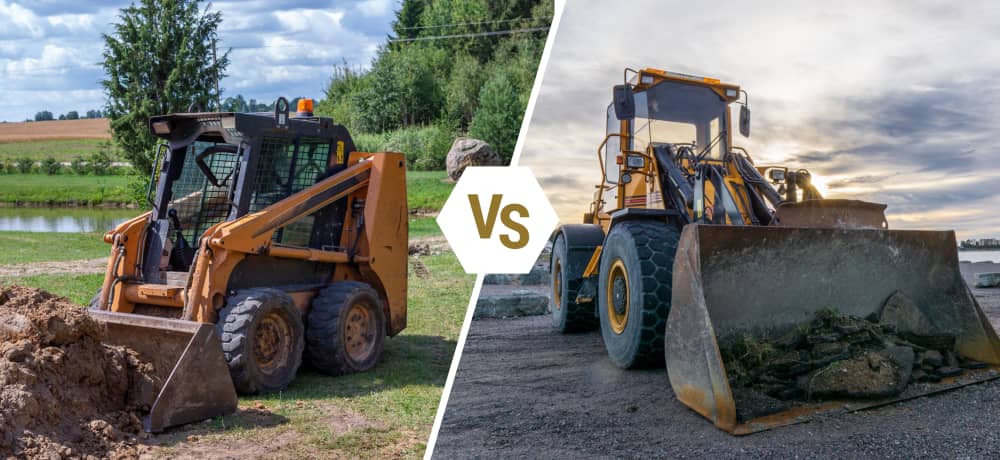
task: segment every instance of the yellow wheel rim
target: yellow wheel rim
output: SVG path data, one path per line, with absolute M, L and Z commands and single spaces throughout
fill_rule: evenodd
M 562 297 L 561 274 L 561 260 L 557 259 L 554 266 L 552 283 L 553 289 L 552 298 L 553 296 L 554 309 L 558 311 L 561 309 Z
M 272 374 L 278 369 L 284 367 L 291 359 L 291 351 L 292 347 L 290 343 L 292 334 L 291 328 L 281 315 L 275 311 L 271 311 L 263 316 L 255 331 L 253 346 L 254 356 L 260 370 L 267 374 Z
M 344 340 L 346 347 L 346 351 L 351 358 L 357 361 L 364 361 L 372 351 L 375 345 L 376 330 L 377 324 L 370 309 L 365 304 L 353 304 L 350 308 L 347 315 L 347 320 L 344 329 Z
M 629 293 L 628 274 L 625 265 L 621 259 L 616 259 L 611 265 L 607 279 L 606 292 L 606 299 L 607 311 L 610 327 L 615 334 L 622 334 L 626 327 L 628 319 L 629 307 Z

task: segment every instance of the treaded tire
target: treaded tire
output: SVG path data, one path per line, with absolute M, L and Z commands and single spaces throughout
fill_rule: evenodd
M 310 365 L 320 372 L 331 375 L 341 375 L 365 371 L 373 368 L 382 356 L 386 333 L 386 321 L 383 305 L 376 291 L 366 283 L 354 281 L 341 281 L 324 288 L 313 300 L 307 319 L 306 334 L 306 354 Z M 363 316 L 363 321 L 357 321 Z
M 603 247 L 597 295 L 602 337 L 611 361 L 620 368 L 660 367 L 664 365 L 664 333 L 670 308 L 672 285 L 672 271 L 679 235 L 675 228 L 665 223 L 650 221 L 627 221 L 612 227 Z M 609 303 L 615 300 L 609 300 L 609 280 L 615 261 L 619 261 L 625 272 L 620 278 L 628 295 L 621 305 L 627 304 L 627 311 L 618 314 L 625 318 L 624 325 L 618 324 L 623 330 L 619 333 L 613 329 Z
M 304 345 L 302 319 L 290 296 L 280 290 L 265 288 L 253 288 L 239 291 L 229 299 L 220 313 L 217 328 L 233 382 L 238 393 L 247 395 L 277 391 L 286 388 L 294 379 L 301 364 Z M 260 350 L 267 344 L 274 344 L 265 350 Z
M 590 303 L 581 305 L 575 302 L 579 291 L 582 273 L 578 274 L 569 273 L 571 265 L 568 260 L 568 252 L 565 235 L 558 234 L 552 248 L 552 256 L 550 264 L 550 285 L 552 289 L 549 296 L 549 310 L 554 328 L 562 333 L 569 333 L 589 331 L 596 329 L 598 321 L 594 314 L 594 304 Z

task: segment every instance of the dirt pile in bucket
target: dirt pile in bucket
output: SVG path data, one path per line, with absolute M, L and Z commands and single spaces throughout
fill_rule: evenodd
M 737 417 L 741 422 L 790 409 L 795 403 L 845 399 L 868 400 L 890 398 L 900 394 L 913 382 L 932 383 L 960 375 L 966 370 L 985 368 L 986 364 L 964 358 L 955 351 L 955 335 L 938 331 L 908 298 L 898 293 L 886 301 L 880 314 L 863 318 L 841 315 L 833 310 L 821 310 L 811 322 L 774 339 L 764 340 L 746 335 L 729 338 L 720 343 L 720 349 L 737 405 Z
M 122 347 L 109 346 L 102 343 L 103 327 L 88 316 L 83 308 L 61 297 L 36 289 L 15 286 L 0 289 L 0 457 L 86 458 L 90 456 L 117 458 L 138 456 L 137 437 L 143 437 L 140 414 L 148 409 L 155 397 L 154 388 L 158 387 L 150 365 L 139 360 L 134 352 Z

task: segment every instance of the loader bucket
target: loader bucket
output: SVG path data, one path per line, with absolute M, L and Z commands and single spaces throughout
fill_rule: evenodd
M 132 314 L 90 310 L 90 315 L 106 327 L 105 343 L 127 347 L 137 352 L 140 359 L 154 365 L 156 382 L 162 382 L 162 387 L 154 389 L 156 396 L 148 415 L 143 419 L 144 429 L 149 432 L 160 432 L 169 427 L 198 421 L 232 412 L 237 409 L 237 397 L 222 350 L 220 340 L 213 324 Z
M 741 435 L 808 420 L 813 415 L 824 412 L 860 410 L 996 378 L 1000 355 L 1000 340 L 960 275 L 954 232 L 946 231 L 906 231 L 900 230 L 689 225 L 683 230 L 674 264 L 672 303 L 666 331 L 665 353 L 669 380 L 678 400 L 731 434 Z M 911 384 L 895 396 L 883 399 L 798 401 L 779 412 L 742 420 L 743 401 L 735 397 L 719 345 L 738 336 L 763 340 L 774 339 L 811 323 L 825 308 L 861 318 L 880 313 L 887 299 L 897 292 L 903 292 L 940 333 L 954 336 L 954 353 L 987 366 L 935 384 Z

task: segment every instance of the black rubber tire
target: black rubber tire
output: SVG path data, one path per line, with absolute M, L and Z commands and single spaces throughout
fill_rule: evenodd
M 568 252 L 565 235 L 558 234 L 553 244 L 550 265 L 550 285 L 552 289 L 549 296 L 549 309 L 553 327 L 561 333 L 570 333 L 590 331 L 596 329 L 598 321 L 594 313 L 594 303 L 578 304 L 575 300 L 579 291 L 582 273 L 576 274 L 569 273 L 571 265 L 568 261 Z
M 670 309 L 672 285 L 672 271 L 679 235 L 675 228 L 665 223 L 650 221 L 627 221 L 613 226 L 602 249 L 598 290 L 598 305 L 602 337 L 611 361 L 620 368 L 664 367 L 664 333 Z M 624 266 L 628 295 L 628 309 L 623 330 L 617 334 L 611 327 L 608 308 L 608 280 L 614 260 L 620 260 Z
M 220 313 L 217 329 L 222 343 L 222 347 L 234 385 L 238 393 L 248 395 L 277 391 L 286 388 L 294 379 L 301 364 L 304 345 L 302 318 L 291 297 L 283 291 L 265 288 L 256 288 L 239 291 L 231 297 Z M 278 348 L 283 349 L 286 354 L 284 362 L 269 371 L 261 368 L 255 348 L 258 338 L 257 333 L 262 319 L 273 314 L 276 320 L 282 321 L 286 325 L 289 332 L 286 336 L 279 336 Z
M 313 300 L 311 308 L 307 317 L 306 334 L 306 355 L 310 365 L 320 372 L 331 375 L 341 375 L 367 371 L 376 365 L 383 353 L 386 334 L 386 320 L 383 304 L 375 290 L 366 283 L 354 281 L 344 281 L 335 283 L 323 289 Z M 351 333 L 349 330 L 351 305 L 359 305 L 367 311 L 374 323 L 369 340 L 373 341 L 371 347 L 362 358 L 352 357 L 348 350 L 347 344 Z

